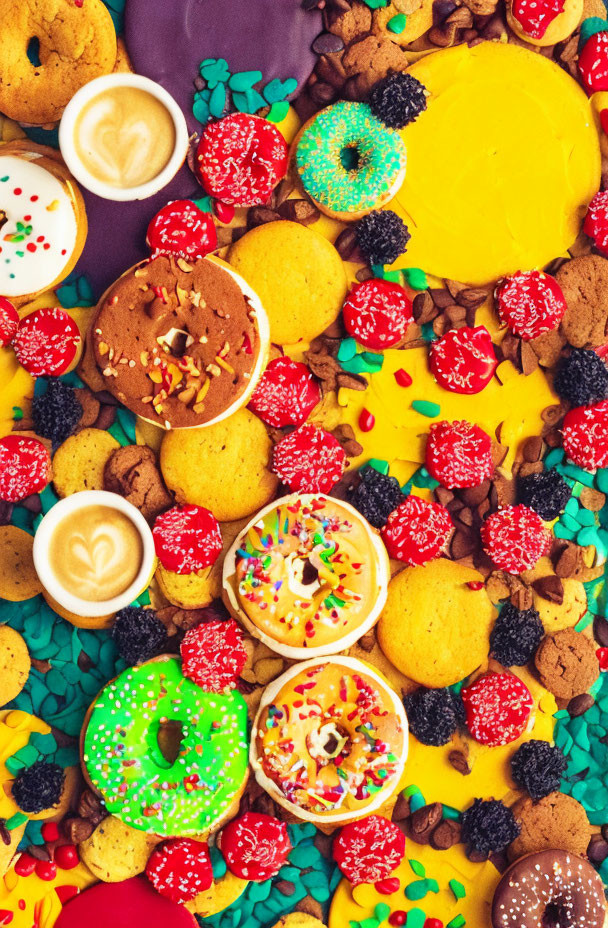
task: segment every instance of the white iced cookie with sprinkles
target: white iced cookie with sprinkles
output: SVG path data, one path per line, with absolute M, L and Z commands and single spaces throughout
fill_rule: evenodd
M 81 254 L 86 237 L 87 226 L 84 202 L 74 181 L 58 155 L 51 149 L 30 142 L 17 141 L 0 146 L 0 294 L 8 297 L 19 306 L 40 293 L 57 285 L 69 274 Z
M 83 768 L 88 782 L 102 797 L 108 811 L 133 828 L 163 836 L 203 835 L 234 813 L 234 806 L 243 792 L 248 777 L 247 705 L 237 690 L 219 694 L 205 691 L 183 675 L 180 660 L 170 657 L 161 657 L 124 671 L 103 689 L 89 710 L 81 737 Z M 174 728 L 181 727 L 181 743 L 175 759 L 165 757 L 163 746 L 168 725 Z

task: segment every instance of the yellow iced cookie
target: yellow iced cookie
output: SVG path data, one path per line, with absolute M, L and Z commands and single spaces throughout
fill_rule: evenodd
M 563 629 L 574 626 L 583 616 L 587 608 L 587 596 L 583 582 L 570 578 L 563 578 L 561 582 L 563 587 L 563 603 L 553 602 L 543 597 L 538 591 L 533 588 L 534 606 L 538 612 L 545 628 L 546 633 L 551 634 Z M 551 560 L 547 557 L 540 559 L 533 569 L 525 572 L 522 576 L 526 583 L 531 584 L 544 577 L 556 575 Z
M 77 492 L 87 490 L 100 490 L 104 488 L 103 476 L 105 465 L 113 451 L 120 445 L 111 434 L 100 429 L 86 428 L 66 440 L 58 449 L 53 458 L 53 484 L 58 495 L 63 498 Z
M 408 69 L 429 91 L 427 110 L 401 132 L 407 149 L 407 172 L 402 188 L 388 207 L 401 215 L 412 235 L 406 254 L 395 263 L 400 267 L 418 267 L 437 276 L 480 285 L 517 270 L 541 267 L 566 250 L 576 239 L 588 203 L 600 184 L 600 158 L 598 133 L 587 97 L 573 79 L 547 58 L 516 45 L 487 42 L 471 48 L 464 44 L 426 56 Z
M 96 878 L 104 882 L 119 882 L 135 876 L 144 871 L 149 857 L 158 839 L 128 826 L 115 816 L 109 816 L 102 820 L 90 837 L 79 845 L 79 856 Z

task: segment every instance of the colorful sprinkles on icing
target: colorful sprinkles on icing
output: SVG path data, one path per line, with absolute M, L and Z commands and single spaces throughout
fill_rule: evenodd
M 438 503 L 424 501 L 418 496 L 411 495 L 390 514 L 386 524 L 382 531 L 382 536 L 390 556 L 409 565 L 421 565 L 438 557 L 445 548 L 453 531 L 453 524 L 449 513 L 445 507 Z
M 67 312 L 59 307 L 38 309 L 23 318 L 20 323 L 13 343 L 18 362 L 33 376 L 59 376 L 65 373 L 74 361 L 81 342 L 81 337 L 77 324 Z
M 430 368 L 438 384 L 451 392 L 470 395 L 480 393 L 491 380 L 498 363 L 490 334 L 486 328 L 480 325 L 474 328 L 466 326 L 448 331 L 444 336 L 432 344 L 430 354 Z
M 338 481 L 346 468 L 346 454 L 338 440 L 329 432 L 312 424 L 305 424 L 281 440 L 273 449 L 272 470 L 291 490 L 311 493 L 320 492 L 329 492 Z
M 505 673 L 487 673 L 462 690 L 462 698 L 466 714 L 467 725 L 473 738 L 480 743 L 490 747 L 505 745 L 519 738 L 527 727 L 534 704 L 533 697 L 523 681 L 513 674 Z
M 154 522 L 153 534 L 156 553 L 164 568 L 179 574 L 189 574 L 200 571 L 212 565 L 217 559 L 222 549 L 222 539 L 218 522 L 210 511 L 203 507 L 190 504 L 174 507 L 158 516 Z
M 343 827 L 333 845 L 333 855 L 341 871 L 354 886 L 364 883 L 374 883 L 386 879 L 400 864 L 405 854 L 405 836 L 397 825 L 385 817 L 378 815 L 372 815 Z
M 179 660 L 170 658 L 150 662 L 125 671 L 105 688 L 95 703 L 85 732 L 83 758 L 92 785 L 102 794 L 107 810 L 133 828 L 165 836 L 203 834 L 226 814 L 242 787 L 247 771 L 247 705 L 237 691 L 226 694 L 207 693 L 183 676 Z M 173 763 L 165 759 L 158 744 L 159 728 L 166 722 L 181 723 L 182 739 L 178 756 Z
M 515 506 L 508 506 L 494 513 L 486 519 L 480 530 L 484 549 L 497 568 L 516 574 L 531 569 L 542 556 L 547 553 L 551 544 L 552 536 L 537 513 L 522 504 Z

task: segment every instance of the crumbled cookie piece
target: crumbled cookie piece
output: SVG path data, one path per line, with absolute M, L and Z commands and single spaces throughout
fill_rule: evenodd
M 157 515 L 172 505 L 172 498 L 162 480 L 157 464 L 154 452 L 148 446 L 130 445 L 116 449 L 111 455 L 104 467 L 104 489 L 120 494 L 139 509 L 146 520 L 153 522 Z

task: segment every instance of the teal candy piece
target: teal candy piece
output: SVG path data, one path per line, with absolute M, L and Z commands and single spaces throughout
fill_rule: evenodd
M 303 885 L 310 890 L 321 887 L 328 885 L 323 873 L 314 870 L 301 876 Z
M 312 897 L 317 901 L 321 903 L 325 902 L 329 899 L 331 894 L 329 889 L 326 884 L 326 879 L 323 885 L 314 886 L 309 890 Z
M 561 515 L 560 524 L 566 528 L 570 531 L 574 532 L 578 532 L 580 528 L 579 522 L 574 517 L 570 515 L 566 512 Z
M 423 416 L 430 418 L 435 418 L 440 414 L 441 408 L 439 404 L 426 400 L 414 400 L 411 404 L 412 408 Z
M 579 54 L 590 37 L 600 32 L 608 30 L 608 21 L 599 17 L 589 17 L 584 19 L 580 27 L 579 48 Z
M 68 747 L 58 749 L 53 756 L 53 761 L 63 767 L 74 766 L 79 766 L 80 761 L 78 748 L 75 746 L 66 746 Z
M 563 525 L 562 522 L 557 522 L 554 527 L 553 530 L 555 537 L 565 540 L 570 540 L 574 538 L 574 532 Z
M 226 60 L 221 58 L 217 59 L 210 58 L 204 60 L 199 67 L 200 76 L 206 81 L 208 88 L 212 91 L 217 87 L 219 83 L 224 83 L 230 79 L 230 72 Z
M 579 524 L 583 526 L 595 526 L 596 520 L 595 513 L 587 509 L 581 508 L 578 513 L 576 517 Z
M 269 896 L 272 884 L 271 880 L 267 880 L 262 882 L 253 883 L 250 893 L 250 899 L 255 902 L 260 902 L 266 900 Z
M 375 277 L 383 279 L 385 276 L 384 265 L 380 264 L 372 264 L 371 269 L 372 273 Z
M 262 80 L 262 72 L 257 70 L 245 71 L 232 74 L 228 81 L 229 88 L 233 91 L 246 93 L 252 89 L 258 82 Z
M 336 357 L 339 362 L 348 361 L 355 357 L 357 353 L 357 345 L 355 339 L 350 337 L 341 340 Z
M 207 122 L 211 117 L 209 104 L 211 96 L 211 90 L 205 89 L 194 94 L 194 102 L 192 108 L 193 115 L 197 121 L 203 124 Z
M 409 859 L 408 862 L 412 871 L 415 875 L 419 877 L 424 878 L 426 874 L 426 870 L 423 864 L 419 861 L 415 859 Z
M 233 91 L 232 96 L 233 103 L 236 109 L 240 112 L 253 114 L 258 110 L 266 106 L 265 100 L 254 88 L 241 92 Z
M 380 370 L 382 366 L 385 359 L 382 354 L 367 351 L 361 352 L 361 356 L 365 362 L 369 365 L 370 369 Z
M 219 119 L 223 115 L 226 103 L 226 86 L 222 83 L 218 83 L 212 91 L 209 103 L 209 109 L 212 116 Z
M 214 880 L 219 880 L 227 873 L 227 867 L 224 858 L 217 846 L 210 847 L 210 856 L 212 867 Z
M 14 815 L 5 820 L 5 826 L 9 831 L 20 826 L 22 824 L 28 820 L 28 816 L 21 812 L 16 812 Z
M 573 517 L 576 518 L 578 514 L 580 509 L 580 505 L 575 498 L 571 497 L 568 501 L 564 509 L 564 512 Z
M 40 754 L 46 757 L 54 753 L 57 749 L 57 741 L 52 733 L 45 734 L 38 732 L 31 732 L 29 739 L 29 745 L 33 746 Z
M 608 469 L 602 469 L 597 471 L 596 476 L 596 486 L 600 491 L 608 494 Z
M 401 285 L 402 283 L 402 272 L 399 270 L 392 271 L 385 271 L 383 276 L 385 280 Z
M 446 926 L 446 928 L 463 928 L 466 924 L 466 920 L 461 914 L 457 914 Z
M 297 80 L 293 78 L 289 78 L 284 81 L 275 79 L 267 83 L 262 90 L 262 94 L 267 103 L 271 105 L 278 102 L 283 101 L 297 90 Z
M 577 533 L 577 543 L 582 546 L 595 545 L 598 540 L 597 530 L 594 528 L 584 528 Z
M 588 487 L 592 487 L 594 483 L 594 475 L 587 472 L 581 468 L 573 464 L 568 463 L 562 467 L 562 475 L 571 477 Z
M 462 814 L 459 810 L 451 806 L 443 804 L 443 817 L 449 819 L 459 821 L 462 815 Z
M 389 462 L 383 459 L 371 458 L 366 463 L 359 471 L 363 470 L 368 466 L 374 469 L 380 473 L 384 475 L 388 475 L 389 471 Z
M 368 367 L 363 359 L 361 355 L 357 355 L 349 361 L 342 362 L 342 369 L 351 373 L 360 374 L 368 372 Z
M 15 775 L 20 771 L 33 765 L 40 757 L 39 751 L 29 743 L 16 752 L 6 760 L 6 766 L 10 773 Z
M 391 912 L 390 906 L 386 903 L 380 903 L 376 904 L 374 911 L 374 916 L 380 921 L 387 919 Z
M 70 277 L 56 292 L 61 306 L 68 309 L 78 306 L 92 306 L 96 303 L 91 285 L 84 275 L 74 277 Z
M 340 101 L 319 112 L 302 134 L 296 152 L 296 165 L 304 188 L 313 199 L 332 212 L 351 213 L 374 208 L 380 198 L 388 193 L 405 164 L 406 156 L 405 148 L 399 134 L 389 129 L 375 117 L 367 104 L 347 101 Z M 344 164 L 344 154 L 349 150 L 355 152 L 356 166 L 350 169 Z
M 423 807 L 426 803 L 422 794 L 418 793 L 412 795 L 410 799 L 410 809 L 412 813 Z
M 364 0 L 367 6 L 374 10 L 380 8 L 387 6 L 390 0 Z
M 407 928 L 424 928 L 424 924 L 426 920 L 426 913 L 422 910 L 418 908 L 412 908 L 407 913 Z

